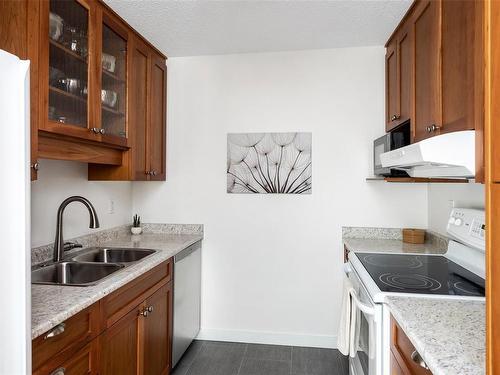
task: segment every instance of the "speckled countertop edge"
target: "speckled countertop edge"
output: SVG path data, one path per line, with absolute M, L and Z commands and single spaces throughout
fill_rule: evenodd
M 32 317 L 31 338 L 35 338 L 109 294 L 129 282 L 191 245 L 203 239 L 203 234 L 179 234 L 157 233 L 148 233 L 137 236 L 123 234 L 106 242 L 102 242 L 101 245 L 112 246 L 118 246 L 137 247 L 155 249 L 156 253 L 130 266 L 118 271 L 94 286 L 81 287 L 42 285 L 32 285 L 31 291 L 32 297 Z
M 485 334 L 485 301 L 398 296 L 391 296 L 386 298 L 386 303 L 389 307 L 391 313 L 427 364 L 434 375 L 456 375 L 460 374 L 475 375 L 485 375 L 485 357 L 486 353 Z
M 426 242 L 423 244 L 416 244 L 404 243 L 402 240 L 402 228 L 384 228 L 362 227 L 342 227 L 342 236 L 343 244 L 347 247 L 349 251 L 358 252 L 396 253 L 419 254 L 443 254 L 447 252 L 448 239 L 445 237 L 431 231 L 426 231 Z

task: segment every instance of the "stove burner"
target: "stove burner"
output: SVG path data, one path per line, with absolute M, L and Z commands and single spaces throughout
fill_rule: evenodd
M 402 267 L 409 268 L 413 269 L 422 267 L 423 263 L 420 259 L 415 256 L 395 257 L 382 257 L 378 254 L 373 254 L 371 255 L 364 256 L 363 260 L 367 263 L 374 266 L 383 267 L 388 267 L 386 266 L 395 267 Z
M 420 261 L 425 264 L 431 264 L 429 263 L 436 264 L 445 264 L 450 263 L 450 260 L 442 256 L 439 256 L 428 255 L 424 256 L 417 256 Z
M 474 284 L 467 282 L 462 281 L 458 281 L 453 284 L 453 287 L 461 292 L 466 294 L 469 295 L 475 295 L 473 296 L 480 295 L 484 295 L 484 289 L 482 289 Z
M 405 275 L 389 273 L 385 273 L 379 276 L 379 280 L 387 286 L 399 289 L 403 291 L 413 289 L 422 290 L 435 291 L 441 288 L 442 284 L 437 280 L 424 275 L 414 274 Z

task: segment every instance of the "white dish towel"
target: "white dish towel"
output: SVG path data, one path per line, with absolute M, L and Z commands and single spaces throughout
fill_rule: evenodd
M 349 355 L 354 356 L 356 349 L 354 346 L 355 339 L 357 310 L 352 300 L 351 293 L 355 293 L 355 292 L 351 282 L 346 276 L 343 283 L 343 292 L 341 314 L 338 335 L 337 349 L 344 355 Z

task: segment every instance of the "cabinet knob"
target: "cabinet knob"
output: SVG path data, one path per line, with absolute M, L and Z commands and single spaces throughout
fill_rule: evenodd
M 439 129 L 440 127 L 434 124 L 433 124 L 428 128 L 430 128 L 430 132 L 433 132 Z
M 106 132 L 104 128 L 102 128 L 99 130 L 100 134 L 104 135 Z
M 99 128 L 94 127 L 90 129 L 93 133 L 97 134 L 101 133 L 100 132 Z
M 145 317 L 147 317 L 149 315 L 149 311 L 146 309 L 145 309 L 138 314 L 141 315 Z
M 399 119 L 400 117 L 400 115 L 398 115 L 394 114 L 391 118 L 391 121 L 395 121 Z
M 61 368 L 58 368 L 49 374 L 52 375 L 64 375 L 65 373 L 65 368 L 63 367 L 59 367 Z
M 430 126 L 427 126 L 426 129 L 427 132 L 430 133 L 432 131 Z
M 34 163 L 30 166 L 34 169 L 32 170 L 38 171 L 39 169 L 39 163 L 37 162 Z
M 157 175 L 157 171 L 153 170 L 152 169 L 151 173 L 154 177 L 155 176 Z
M 151 171 L 145 171 L 146 176 L 147 175 L 151 175 Z
M 153 311 L 153 306 L 149 306 L 148 308 L 147 306 L 147 311 L 150 313 L 154 312 Z

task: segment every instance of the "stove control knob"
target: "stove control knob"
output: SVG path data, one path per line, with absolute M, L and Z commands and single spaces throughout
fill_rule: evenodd
M 457 226 L 461 226 L 463 221 L 461 220 L 463 219 L 457 218 L 455 221 L 455 225 Z
M 454 224 L 455 222 L 455 216 L 454 218 L 453 216 L 449 218 L 449 224 Z

